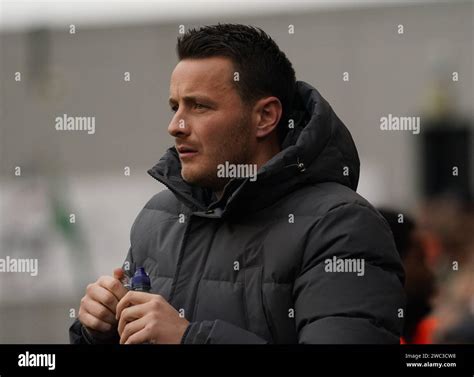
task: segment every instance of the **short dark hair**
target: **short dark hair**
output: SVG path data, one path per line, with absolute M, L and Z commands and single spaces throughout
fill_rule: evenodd
M 276 96 L 282 104 L 282 116 L 278 126 L 278 136 L 281 143 L 288 129 L 286 125 L 296 86 L 295 72 L 291 63 L 272 38 L 259 28 L 251 26 L 238 24 L 216 24 L 218 25 L 205 26 L 198 29 L 189 29 L 183 36 L 179 37 L 176 48 L 179 60 L 205 58 L 217 56 L 228 57 L 233 63 L 235 68 L 239 73 L 239 81 L 235 81 L 236 88 L 243 103 L 252 105 L 257 100 L 266 96 Z

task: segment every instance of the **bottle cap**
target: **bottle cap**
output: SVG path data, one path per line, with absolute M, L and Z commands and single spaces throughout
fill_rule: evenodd
M 149 292 L 151 287 L 150 279 L 148 275 L 145 271 L 144 267 L 139 267 L 132 278 L 131 282 L 131 286 L 132 290 L 136 291 L 140 291 Z

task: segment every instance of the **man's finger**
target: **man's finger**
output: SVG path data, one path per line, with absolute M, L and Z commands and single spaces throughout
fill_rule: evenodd
M 101 276 L 97 282 L 98 284 L 108 290 L 112 293 L 114 294 L 118 301 L 124 297 L 128 291 L 122 284 L 119 280 L 114 278 L 110 276 Z
M 136 332 L 130 336 L 129 336 L 127 340 L 124 344 L 142 344 L 147 342 L 151 339 L 149 339 L 150 335 L 149 330 L 145 327 L 140 330 L 141 331 Z
M 94 300 L 88 300 L 84 302 L 84 307 L 85 311 L 97 318 L 103 321 L 112 325 L 116 325 L 117 321 L 113 312 L 102 304 Z
M 152 299 L 154 295 L 149 293 L 132 291 L 128 291 L 124 297 L 120 300 L 116 308 L 116 318 L 119 319 L 121 314 L 122 310 L 129 306 L 134 305 L 142 304 Z
M 120 344 L 124 344 L 128 339 L 129 337 L 143 329 L 146 325 L 147 320 L 144 318 L 140 318 L 136 320 L 128 323 L 127 323 L 122 332 L 123 333 L 118 333 L 121 335 L 120 340 Z
M 108 332 L 112 330 L 112 325 L 101 320 L 95 317 L 89 313 L 85 311 L 81 314 L 81 317 L 80 319 L 82 324 L 88 328 L 99 332 Z
M 109 309 L 113 313 L 115 314 L 117 306 L 119 302 L 114 294 L 105 288 L 99 285 L 93 285 L 91 289 L 87 293 L 91 299 L 100 303 Z
M 138 304 L 140 305 L 129 306 L 131 307 L 124 308 L 120 315 L 118 325 L 118 331 L 120 335 L 127 324 L 145 316 L 149 310 L 147 310 L 146 304 Z

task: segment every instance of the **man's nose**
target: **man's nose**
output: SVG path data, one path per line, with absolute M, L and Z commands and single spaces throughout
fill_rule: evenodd
M 190 129 L 189 125 L 183 117 L 178 115 L 178 113 L 177 112 L 171 121 L 168 127 L 168 131 L 171 136 L 175 137 L 186 136 L 190 134 Z

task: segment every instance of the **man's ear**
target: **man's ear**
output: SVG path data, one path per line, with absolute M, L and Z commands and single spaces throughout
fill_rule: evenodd
M 254 108 L 255 113 L 257 116 L 256 134 L 257 138 L 263 138 L 275 130 L 281 118 L 283 109 L 280 100 L 276 97 L 272 96 L 270 97 L 266 97 L 259 100 L 255 103 Z

